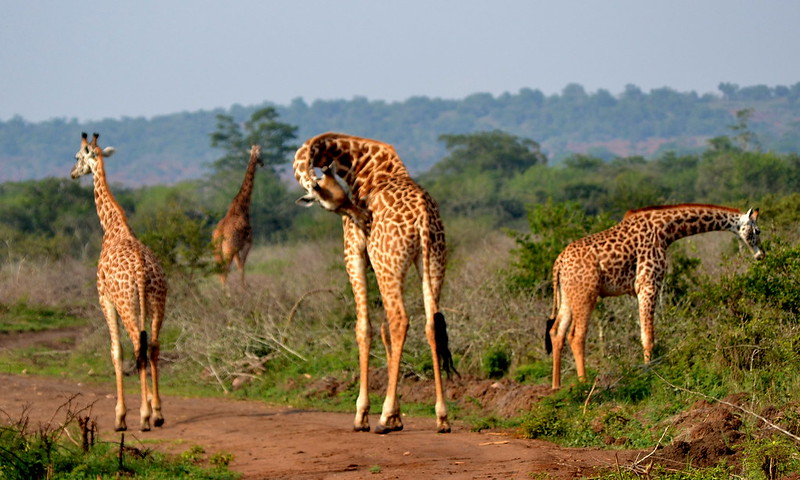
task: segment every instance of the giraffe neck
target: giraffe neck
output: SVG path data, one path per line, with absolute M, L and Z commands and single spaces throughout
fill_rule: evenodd
M 356 201 L 369 196 L 370 191 L 376 186 L 389 180 L 396 181 L 403 177 L 410 178 L 407 169 L 391 145 L 372 140 L 344 135 L 338 135 L 327 139 L 320 143 L 320 152 L 314 160 L 316 167 L 334 160 L 336 165 L 336 172 L 350 187 L 351 194 Z M 316 161 L 322 163 L 317 166 Z
M 238 213 L 248 215 L 251 201 L 255 173 L 257 165 L 257 157 L 251 156 L 242 184 L 238 193 L 232 202 L 228 213 L 233 214 Z
M 98 217 L 104 232 L 105 237 L 111 237 L 123 234 L 129 235 L 131 232 L 126 216 L 123 209 L 115 199 L 108 187 L 103 161 L 99 158 L 94 174 L 93 172 L 94 195 Z
M 707 232 L 718 231 L 736 230 L 737 223 L 743 212 L 731 208 L 708 205 L 677 205 L 677 206 L 658 209 L 644 209 L 634 214 L 651 216 L 650 221 L 654 224 L 655 228 L 663 233 L 662 237 L 668 245 L 681 238 Z

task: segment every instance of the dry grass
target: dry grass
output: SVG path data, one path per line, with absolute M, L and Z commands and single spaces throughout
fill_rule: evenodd
M 0 266 L 0 303 L 9 304 L 20 302 L 67 310 L 74 314 L 89 315 L 97 304 L 96 281 L 96 267 L 89 262 L 68 258 L 55 261 L 38 260 L 32 261 L 26 259 L 3 262 Z
M 190 284 L 172 278 L 165 328 L 174 330 L 175 350 L 167 354 L 185 366 L 199 367 L 226 386 L 231 378 L 256 371 L 268 359 L 280 354 L 301 360 L 325 352 L 347 351 L 355 364 L 355 311 L 350 287 L 343 264 L 340 238 L 312 242 L 258 246 L 252 251 L 248 262 L 247 289 L 240 286 L 238 271 L 232 270 L 227 290 L 220 287 L 215 275 Z M 480 230 L 466 223 L 448 225 L 449 263 L 441 307 L 447 319 L 450 342 L 461 372 L 480 373 L 483 356 L 492 348 L 501 347 L 511 355 L 512 366 L 547 359 L 543 346 L 545 323 L 553 307 L 547 298 L 511 294 L 506 286 L 503 270 L 509 269 L 515 242 L 502 232 Z M 55 262 L 7 262 L 0 267 L 0 302 L 9 303 L 20 301 L 66 309 L 89 319 L 98 328 L 84 339 L 82 348 L 106 350 L 107 332 L 96 299 L 94 262 L 67 259 Z M 640 356 L 638 313 L 634 297 L 605 299 L 594 315 L 587 341 L 588 365 L 602 366 L 609 356 Z M 727 233 L 701 235 L 680 241 L 679 245 L 689 256 L 704 258 L 699 273 L 713 277 L 745 268 L 750 260 L 748 252 L 739 252 L 735 238 Z M 412 270 L 406 286 L 406 302 L 411 324 L 404 355 L 404 370 L 420 374 L 420 366 L 429 361 L 430 351 L 424 333 L 424 312 L 418 275 Z M 374 305 L 370 311 L 374 333 L 373 355 L 382 362 L 384 357 L 378 331 L 384 313 Z M 663 322 L 660 310 L 656 319 L 656 337 L 681 334 Z M 571 355 L 565 356 L 565 369 L 570 369 Z

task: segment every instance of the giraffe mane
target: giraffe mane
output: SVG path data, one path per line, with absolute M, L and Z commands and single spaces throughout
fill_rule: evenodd
M 701 209 L 710 208 L 728 211 L 735 213 L 741 213 L 741 210 L 731 207 L 709 204 L 684 203 L 682 204 L 658 205 L 643 207 L 643 208 L 627 210 L 623 218 L 627 218 L 642 213 L 652 211 L 656 211 L 680 208 L 680 209 L 693 208 Z

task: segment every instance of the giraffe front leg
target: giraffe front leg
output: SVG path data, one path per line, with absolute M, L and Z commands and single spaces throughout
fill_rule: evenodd
M 372 337 L 372 332 L 368 312 L 368 298 L 367 291 L 365 237 L 351 225 L 348 229 L 349 220 L 346 216 L 343 220 L 345 235 L 344 249 L 345 253 L 345 264 L 353 292 L 357 317 L 355 329 L 356 338 L 359 350 L 359 393 L 356 403 L 356 410 L 353 427 L 355 431 L 369 431 L 370 427 L 368 415 L 370 407 L 369 392 L 369 356 Z
M 637 294 L 639 307 L 640 333 L 643 350 L 643 359 L 645 364 L 649 364 L 651 358 L 654 345 L 654 332 L 653 321 L 657 296 L 658 292 L 654 287 L 648 285 L 642 287 Z

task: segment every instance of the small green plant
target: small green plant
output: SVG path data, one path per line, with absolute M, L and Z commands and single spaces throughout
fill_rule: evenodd
M 234 459 L 234 454 L 227 452 L 218 452 L 209 457 L 209 463 L 214 466 L 218 468 L 224 468 L 229 466 Z
M 552 370 L 552 362 L 544 360 L 529 364 L 525 364 L 517 366 L 513 373 L 514 380 L 520 383 L 536 383 L 548 378 Z
M 511 365 L 511 354 L 507 345 L 503 344 L 492 346 L 483 356 L 482 366 L 484 373 L 488 378 L 497 379 L 502 378 L 508 371 Z
M 194 445 L 180 455 L 181 459 L 191 463 L 198 463 L 203 460 L 205 453 L 204 448 L 198 445 Z
M 369 468 L 369 472 L 372 474 L 376 474 L 381 473 L 382 469 L 380 465 L 374 465 Z
M 796 473 L 800 471 L 800 451 L 795 444 L 786 438 L 780 437 L 773 437 L 762 439 L 757 439 L 744 443 L 740 448 L 743 454 L 742 465 L 745 474 L 751 479 L 764 479 L 771 480 L 781 478 L 790 473 Z
M 219 458 L 212 457 L 210 462 L 215 468 L 209 469 L 197 465 L 205 451 L 199 446 L 192 447 L 185 455 L 173 457 L 150 450 L 108 441 L 97 441 L 94 436 L 81 435 L 89 430 L 96 431 L 85 410 L 74 408 L 71 399 L 55 412 L 64 416 L 64 421 L 44 425 L 35 430 L 30 429 L 30 420 L 25 416 L 0 427 L 0 478 L 9 480 L 95 478 L 111 478 L 125 476 L 147 479 L 180 479 L 185 478 L 215 480 L 233 480 L 239 477 L 237 473 L 229 471 L 227 467 L 232 459 L 231 454 L 220 454 Z M 95 440 L 78 444 L 71 440 L 91 438 Z

